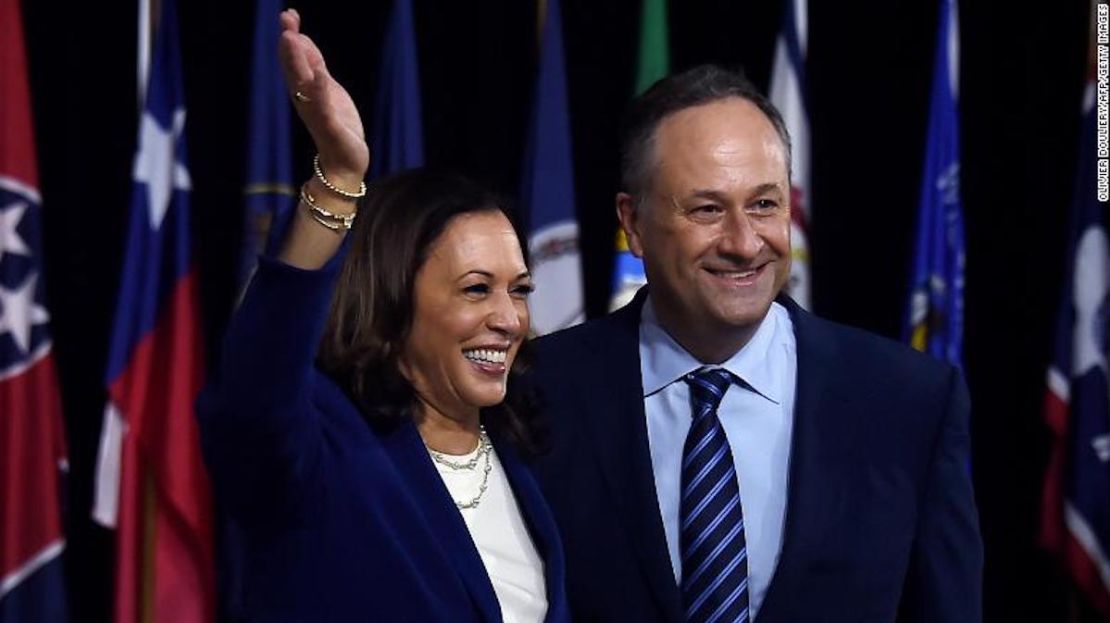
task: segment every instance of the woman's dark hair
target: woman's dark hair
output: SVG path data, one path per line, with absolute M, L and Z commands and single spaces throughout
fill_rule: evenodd
M 377 180 L 364 200 L 350 235 L 349 248 L 336 286 L 318 358 L 319 366 L 336 380 L 361 409 L 370 424 L 378 429 L 392 427 L 412 417 L 417 394 L 407 379 L 400 373 L 399 359 L 412 326 L 415 279 L 431 247 L 455 217 L 469 213 L 500 212 L 510 220 L 525 251 L 521 233 L 504 199 L 461 176 L 418 169 Z M 504 403 L 482 410 L 486 427 L 509 438 L 519 450 L 531 455 L 541 448 L 534 397 L 520 381 L 527 367 L 527 344 L 525 340 L 509 372 L 508 392 Z

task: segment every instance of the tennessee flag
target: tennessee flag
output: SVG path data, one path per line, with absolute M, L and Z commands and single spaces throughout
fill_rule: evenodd
M 201 457 L 193 404 L 202 382 L 202 340 L 197 309 L 197 279 L 190 252 L 189 197 L 191 182 L 186 160 L 184 96 L 174 0 L 163 0 L 150 66 L 133 169 L 133 186 L 122 275 L 110 346 L 106 380 L 108 396 L 101 439 L 93 518 L 116 530 L 115 623 L 159 622 L 206 623 L 214 620 L 215 604 L 211 505 L 207 479 Z
M 0 0 L 0 623 L 42 622 L 59 623 L 67 618 L 62 556 L 65 547 L 60 501 L 61 475 L 65 468 L 64 433 L 44 293 L 40 248 L 41 214 L 20 12 L 18 0 Z

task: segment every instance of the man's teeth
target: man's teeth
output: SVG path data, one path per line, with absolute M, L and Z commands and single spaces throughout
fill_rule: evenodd
M 752 269 L 745 271 L 715 271 L 718 275 L 726 277 L 735 278 L 745 278 L 753 275 L 756 273 L 756 269 Z
M 470 360 L 481 363 L 487 363 L 502 364 L 506 362 L 507 351 L 490 349 L 473 349 L 464 351 L 464 356 Z

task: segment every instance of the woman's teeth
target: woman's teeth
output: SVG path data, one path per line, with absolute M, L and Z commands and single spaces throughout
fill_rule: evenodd
M 490 349 L 473 349 L 463 351 L 464 356 L 468 359 L 480 363 L 488 363 L 501 364 L 505 363 L 507 355 L 507 351 Z

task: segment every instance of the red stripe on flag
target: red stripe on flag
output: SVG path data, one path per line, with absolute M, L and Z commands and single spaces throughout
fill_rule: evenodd
M 154 622 L 205 623 L 214 620 L 215 590 L 211 503 L 207 477 L 202 460 L 193 405 L 202 383 L 202 337 L 199 330 L 195 271 L 189 271 L 177 284 L 157 326 L 137 344 L 126 371 L 109 387 L 112 401 L 117 405 L 128 428 L 122 451 L 116 578 L 116 623 L 141 623 L 145 610 Z M 144 496 L 141 488 L 145 477 L 153 479 L 154 496 Z M 150 542 L 151 554 L 144 559 L 144 541 Z M 146 513 L 153 513 L 152 529 L 146 525 Z
M 59 462 L 66 457 L 61 408 L 57 390 L 53 356 L 48 354 L 20 375 L 0 382 L 0 510 L 0 577 L 5 577 L 25 564 L 50 543 L 63 537 L 59 493 Z
M 0 2 L 0 93 L 0 129 L 4 136 L 0 143 L 0 175 L 12 176 L 31 187 L 38 188 L 38 181 L 30 109 L 30 95 L 25 73 L 26 67 L 25 49 L 19 5 L 16 0 Z
M 1066 437 L 1069 415 L 1069 406 L 1062 398 L 1049 389 L 1046 393 L 1043 411 L 1044 418 L 1052 437 L 1052 442 L 1042 495 L 1040 540 L 1043 547 L 1058 554 L 1063 554 L 1067 535 L 1063 512 L 1064 507 L 1063 484 L 1067 454 L 1067 441 Z
M 1084 594 L 1093 606 L 1105 616 L 1110 618 L 1110 593 L 1100 574 L 1095 562 L 1074 537 L 1068 532 L 1064 550 L 1064 558 L 1069 571 L 1080 592 Z
M 808 206 L 806 204 L 806 198 L 802 189 L 796 185 L 791 185 L 791 212 L 790 216 L 792 221 L 808 234 L 807 213 Z
M 1098 564 L 1082 546 L 1068 528 L 1065 519 L 1065 497 L 1063 489 L 1067 457 L 1067 433 L 1071 415 L 1069 403 L 1050 389 L 1046 393 L 1043 412 L 1045 422 L 1052 436 L 1052 446 L 1046 473 L 1042 497 L 1040 542 L 1044 548 L 1056 554 L 1063 563 L 1079 590 L 1085 595 L 1092 605 L 1106 616 L 1110 618 L 1110 592 L 1099 571 Z

